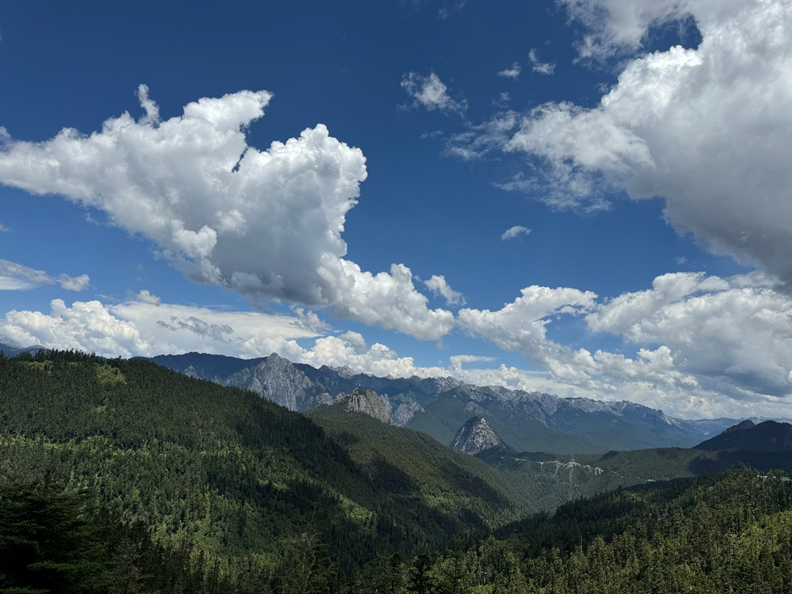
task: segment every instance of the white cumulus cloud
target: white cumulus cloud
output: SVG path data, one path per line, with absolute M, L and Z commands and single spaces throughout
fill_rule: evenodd
M 497 311 L 464 309 L 459 313 L 459 326 L 470 334 L 487 339 L 503 350 L 521 353 L 541 371 L 516 370 L 502 365 L 499 369 L 467 370 L 451 365 L 457 378 L 477 383 L 488 382 L 511 387 L 538 389 L 565 396 L 580 396 L 607 399 L 628 399 L 684 416 L 778 415 L 780 410 L 792 411 L 792 299 L 771 279 L 754 273 L 725 279 L 698 273 L 672 273 L 655 278 L 651 289 L 623 294 L 610 300 L 600 300 L 593 294 L 571 289 L 525 288 L 521 297 Z M 617 351 L 576 349 L 549 339 L 546 327 L 561 315 L 583 316 L 591 333 L 611 333 L 623 339 L 626 348 L 636 349 L 633 357 Z
M 521 297 L 497 311 L 470 309 L 461 309 L 458 315 L 458 326 L 469 334 L 487 339 L 503 350 L 520 352 L 531 362 L 544 367 L 559 376 L 577 375 L 581 374 L 566 361 L 570 356 L 567 348 L 547 338 L 547 327 L 552 317 L 560 315 L 581 315 L 591 310 L 595 306 L 596 294 L 571 288 L 553 288 L 534 286 L 523 288 Z M 561 369 L 565 365 L 568 369 Z
M 106 305 L 98 301 L 76 302 L 69 306 L 61 299 L 52 300 L 50 313 L 12 310 L 0 319 L 0 332 L 22 345 L 39 344 L 49 348 L 75 349 L 107 356 L 151 356 L 164 353 L 181 353 L 197 351 L 243 357 L 259 357 L 275 351 L 294 356 L 302 351 L 295 339 L 317 337 L 316 333 L 304 327 L 297 318 L 264 313 L 216 311 L 210 308 L 163 303 L 155 296 L 145 290 L 134 297 L 115 305 Z
M 369 345 L 359 333 L 349 332 L 336 336 L 323 336 L 305 325 L 306 316 L 317 322 L 310 312 L 300 311 L 297 317 L 256 312 L 220 311 L 204 307 L 165 303 L 147 291 L 142 292 L 118 304 L 107 305 L 97 301 L 75 302 L 68 306 L 60 299 L 52 300 L 50 313 L 11 310 L 0 321 L 0 334 L 4 342 L 25 345 L 40 344 L 48 348 L 75 349 L 107 356 L 153 356 L 159 354 L 178 354 L 195 351 L 247 358 L 263 357 L 275 352 L 293 361 L 315 365 L 346 366 L 357 372 L 381 376 L 408 377 L 415 375 L 424 377 L 447 376 L 452 372 L 442 367 L 418 367 L 412 357 L 401 357 L 392 349 L 380 343 Z M 297 342 L 314 340 L 309 349 Z
M 549 103 L 527 113 L 505 148 L 543 161 L 547 178 L 569 205 L 585 204 L 610 188 L 624 190 L 632 199 L 664 198 L 666 220 L 679 232 L 690 233 L 712 253 L 730 255 L 743 263 L 755 265 L 792 283 L 792 228 L 788 223 L 792 218 L 792 158 L 786 148 L 792 132 L 792 42 L 792 4 L 786 0 L 757 0 L 712 2 L 708 0 L 659 1 L 595 0 L 564 0 L 572 16 L 591 28 L 581 50 L 586 56 L 601 52 L 638 50 L 650 26 L 692 17 L 703 37 L 697 49 L 676 47 L 627 59 L 616 85 L 591 109 L 568 103 Z
M 144 84 L 138 93 L 145 115 L 136 121 L 128 112 L 105 121 L 100 131 L 86 135 L 68 127 L 48 142 L 14 141 L 3 129 L 0 153 L 0 182 L 36 194 L 59 194 L 78 203 L 105 211 L 112 223 L 157 242 L 163 254 L 191 279 L 228 288 L 253 298 L 282 299 L 315 307 L 331 307 L 344 316 L 436 341 L 449 329 L 450 312 L 426 309 L 426 297 L 416 292 L 407 267 L 395 264 L 391 273 L 370 274 L 344 258 L 347 248 L 342 236 L 347 211 L 354 207 L 367 174 L 363 153 L 331 137 L 326 127 L 320 124 L 283 143 L 275 141 L 266 151 L 248 145 L 245 129 L 262 116 L 273 95 L 265 91 L 243 91 L 217 98 L 204 98 L 185 106 L 183 115 L 163 121 Z
M 752 398 L 756 396 L 792 396 L 789 373 L 792 368 L 792 298 L 757 278 L 738 277 L 727 279 L 689 273 L 676 273 L 658 277 L 650 290 L 624 294 L 603 305 L 587 317 L 588 326 L 595 331 L 617 334 L 632 343 L 644 345 L 664 345 L 675 368 L 695 376 L 699 385 L 737 398 Z

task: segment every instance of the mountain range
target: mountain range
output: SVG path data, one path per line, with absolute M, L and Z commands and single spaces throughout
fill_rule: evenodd
M 12 357 L 22 353 L 33 353 L 43 349 L 44 347 L 40 345 L 25 346 L 17 342 L 2 334 L 0 334 L 0 353 L 8 357 Z
M 770 420 L 757 424 L 750 420 L 746 420 L 727 429 L 722 433 L 695 446 L 698 450 L 710 450 L 714 451 L 731 450 L 737 450 L 753 452 L 788 452 L 792 450 L 792 425 L 788 423 L 778 422 Z
M 306 412 L 333 401 L 341 394 L 351 394 L 355 389 L 376 391 L 385 401 L 393 424 L 427 433 L 443 444 L 450 444 L 461 427 L 473 416 L 484 418 L 506 445 L 515 451 L 541 451 L 562 454 L 601 453 L 613 450 L 666 447 L 691 447 L 735 424 L 740 419 L 715 419 L 687 420 L 671 417 L 658 410 L 630 402 L 605 402 L 583 398 L 562 398 L 545 393 L 514 390 L 496 386 L 483 387 L 464 383 L 452 378 L 388 378 L 355 373 L 347 368 L 316 367 L 292 362 L 275 354 L 262 358 L 246 360 L 218 355 L 189 353 L 182 355 L 165 355 L 152 358 L 154 362 L 194 378 L 205 379 L 219 384 L 252 390 L 261 396 L 294 411 Z

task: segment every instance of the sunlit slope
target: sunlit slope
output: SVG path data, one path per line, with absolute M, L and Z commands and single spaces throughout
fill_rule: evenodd
M 144 360 L 106 360 L 72 353 L 44 353 L 24 359 L 0 358 L 0 481 L 50 478 L 73 488 L 89 486 L 105 506 L 119 514 L 124 521 L 142 520 L 165 538 L 188 537 L 202 549 L 228 557 L 253 552 L 262 557 L 276 552 L 284 540 L 307 531 L 318 534 L 326 546 L 338 551 L 338 564 L 351 569 L 382 551 L 407 553 L 431 546 L 467 527 L 482 527 L 514 518 L 514 500 L 495 474 L 478 461 L 438 456 L 440 445 L 422 437 L 410 442 L 410 455 L 423 460 L 427 466 L 398 463 L 400 481 L 390 484 L 375 472 L 359 446 L 330 436 L 310 418 L 282 408 L 250 392 L 189 378 Z M 426 481 L 433 471 L 440 482 Z M 434 459 L 444 467 L 433 470 Z

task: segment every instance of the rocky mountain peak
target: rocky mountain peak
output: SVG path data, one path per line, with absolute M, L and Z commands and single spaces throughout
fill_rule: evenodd
M 356 387 L 351 394 L 339 394 L 334 405 L 342 406 L 346 411 L 362 413 L 372 417 L 386 424 L 392 424 L 391 413 L 391 403 L 386 395 L 378 395 L 374 390 L 362 390 Z
M 741 422 L 733 426 L 726 429 L 723 433 L 730 433 L 732 432 L 753 429 L 756 425 L 752 420 L 748 419 Z
M 349 367 L 345 365 L 338 367 L 328 367 L 337 373 L 341 377 L 347 379 L 354 377 L 357 374 Z
M 500 447 L 506 450 L 510 449 L 506 445 L 483 417 L 476 416 L 470 418 L 459 430 L 451 444 L 451 448 L 458 452 L 466 453 L 471 455 L 475 455 L 485 450 L 495 447 Z
M 272 401 L 291 410 L 307 410 L 316 405 L 310 400 L 313 395 L 321 394 L 324 390 L 317 386 L 288 360 L 273 353 L 256 365 L 242 370 L 226 379 L 223 383 L 238 386 L 251 390 Z
M 694 448 L 705 450 L 742 450 L 754 452 L 771 452 L 792 451 L 792 424 L 770 420 L 755 424 L 750 420 L 746 420 L 726 430 L 717 436 L 699 444 Z

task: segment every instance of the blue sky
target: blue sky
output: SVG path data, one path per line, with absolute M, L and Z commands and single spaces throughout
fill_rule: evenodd
M 339 365 L 382 375 L 453 375 L 467 381 L 575 396 L 638 401 L 681 416 L 789 415 L 792 390 L 792 258 L 789 139 L 792 62 L 792 9 L 788 1 L 571 0 L 487 3 L 476 0 L 407 0 L 388 2 L 194 3 L 0 2 L 0 127 L 0 332 L 6 340 L 124 356 L 195 350 L 250 357 L 277 352 L 298 362 Z

